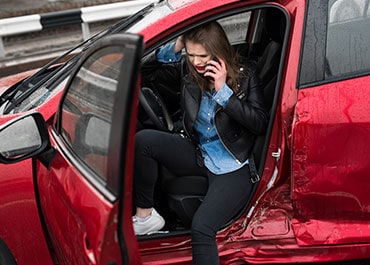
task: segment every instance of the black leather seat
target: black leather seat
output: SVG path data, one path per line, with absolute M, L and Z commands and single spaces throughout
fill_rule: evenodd
M 279 10 L 275 9 L 267 9 L 265 15 L 266 19 L 265 28 L 265 33 L 267 37 L 267 44 L 261 56 L 257 61 L 257 69 L 264 91 L 265 102 L 267 109 L 270 109 L 272 105 L 274 97 L 278 71 L 280 62 L 282 46 L 286 26 L 285 19 L 283 15 Z
M 182 177 L 175 176 L 170 172 L 163 167 L 161 170 L 162 177 L 165 176 L 163 183 L 162 188 L 167 194 L 168 198 L 168 206 L 171 211 L 173 211 L 184 227 L 190 227 L 192 218 L 195 212 L 201 203 L 206 192 L 208 187 L 208 181 L 206 177 L 200 176 L 180 176 Z

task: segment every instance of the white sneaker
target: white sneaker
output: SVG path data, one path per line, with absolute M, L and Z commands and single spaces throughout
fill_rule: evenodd
M 164 227 L 165 223 L 165 221 L 162 216 L 159 215 L 157 211 L 153 208 L 152 212 L 150 216 L 146 221 L 142 222 L 138 222 L 138 221 L 135 216 L 132 217 L 133 221 L 133 225 L 135 234 L 138 235 L 143 235 L 155 232 L 160 230 Z

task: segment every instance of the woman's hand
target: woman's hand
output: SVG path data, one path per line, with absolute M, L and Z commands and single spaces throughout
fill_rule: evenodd
M 185 45 L 184 46 L 182 35 L 180 36 L 176 39 L 174 50 L 175 54 L 176 53 L 180 52 L 184 47 Z
M 206 71 L 205 75 L 203 76 L 208 76 L 214 80 L 214 85 L 216 92 L 218 92 L 226 82 L 227 75 L 227 71 L 225 63 L 222 59 L 218 58 L 217 57 L 217 61 L 213 59 L 207 62 Z

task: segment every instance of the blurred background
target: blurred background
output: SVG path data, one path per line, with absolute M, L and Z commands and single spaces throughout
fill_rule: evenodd
M 122 2 L 122 0 L 0 0 L 0 18 L 6 18 L 33 14 L 53 12 L 58 11 L 71 9 L 84 7 L 118 2 Z
M 13 34 L 12 32 L 18 31 L 22 26 L 22 24 L 13 22 L 23 18 L 27 19 L 23 27 L 32 27 L 36 20 L 27 18 L 32 15 L 51 15 L 58 14 L 58 21 L 65 17 L 64 21 L 68 21 L 68 16 L 60 15 L 66 12 L 75 12 L 80 10 L 81 8 L 102 6 L 116 3 L 131 2 L 138 2 L 134 0 L 125 1 L 119 0 L 0 0 L 0 78 L 6 76 L 44 65 L 47 62 L 86 39 L 83 35 L 83 27 L 88 27 L 89 36 L 93 35 L 98 32 L 117 22 L 121 18 L 107 19 L 83 24 L 79 22 L 67 23 L 56 23 L 52 26 L 36 30 Z

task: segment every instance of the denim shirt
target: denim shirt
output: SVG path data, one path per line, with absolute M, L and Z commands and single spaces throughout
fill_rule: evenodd
M 212 93 L 206 92 L 203 94 L 198 115 L 194 125 L 195 129 L 198 133 L 200 142 L 199 144 L 204 160 L 205 165 L 213 174 L 222 174 L 234 171 L 242 167 L 249 162 L 248 160 L 243 163 L 241 163 L 229 153 L 221 141 L 217 134 L 217 131 L 214 122 L 215 111 L 218 104 L 224 107 L 228 101 L 233 92 L 226 84 L 217 92 L 213 89 Z
M 248 160 L 241 164 L 237 159 L 232 156 L 222 143 L 218 136 L 216 128 L 214 124 L 214 118 L 217 105 L 218 104 L 224 107 L 233 93 L 226 83 L 222 87 L 217 93 L 214 88 L 211 93 L 207 92 L 203 93 L 197 118 L 194 125 L 195 129 L 199 136 L 199 145 L 204 161 L 205 166 L 214 174 L 225 174 L 236 170 L 248 164 Z M 181 60 L 181 52 L 174 54 L 174 43 L 166 45 L 159 50 L 157 54 L 157 60 L 164 63 L 175 62 Z
M 175 43 L 169 43 L 159 49 L 156 56 L 158 61 L 163 63 L 167 63 L 176 62 L 180 61 L 181 57 L 181 51 L 180 51 L 177 53 L 174 52 Z

